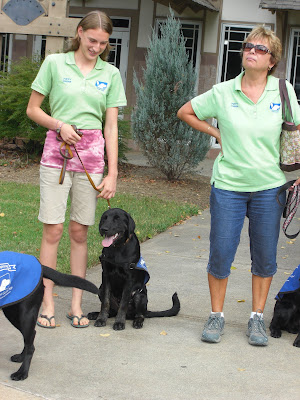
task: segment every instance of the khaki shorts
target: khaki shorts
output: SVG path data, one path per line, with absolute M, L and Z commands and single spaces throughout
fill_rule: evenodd
M 85 173 L 66 171 L 63 184 L 59 184 L 60 169 L 40 166 L 40 209 L 38 219 L 42 222 L 48 224 L 59 224 L 64 222 L 67 205 L 68 196 L 70 195 L 71 202 L 70 215 L 70 220 L 74 221 L 83 225 L 93 225 L 95 222 L 95 213 L 97 202 L 97 197 L 98 193 L 91 185 Z M 104 174 L 89 174 L 94 182 L 96 187 L 100 185 Z

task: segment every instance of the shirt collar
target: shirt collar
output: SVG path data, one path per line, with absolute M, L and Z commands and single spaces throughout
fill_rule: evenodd
M 278 79 L 274 77 L 271 75 L 270 74 L 267 78 L 267 83 L 265 89 L 265 90 L 269 91 L 278 90 L 279 85 L 278 83 Z M 241 82 L 245 72 L 243 71 L 234 79 L 235 81 L 235 90 L 237 91 L 241 91 Z
M 70 52 L 66 53 L 66 62 L 67 64 L 71 64 L 75 65 L 76 64 L 75 60 L 74 51 L 68 51 Z M 98 70 L 103 69 L 105 64 L 105 61 L 104 61 L 99 57 L 98 56 L 96 64 L 94 68 Z

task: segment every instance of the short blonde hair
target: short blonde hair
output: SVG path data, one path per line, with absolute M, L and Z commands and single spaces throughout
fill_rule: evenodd
M 83 17 L 78 24 L 76 29 L 76 33 L 75 37 L 71 39 L 71 43 L 69 47 L 66 52 L 71 51 L 75 51 L 79 49 L 80 43 L 80 39 L 78 33 L 78 27 L 82 27 L 83 31 L 90 29 L 95 29 L 100 28 L 104 31 L 111 35 L 113 30 L 113 25 L 112 21 L 109 16 L 105 13 L 99 10 L 95 10 L 90 12 Z M 111 48 L 109 42 L 104 52 L 100 56 L 101 60 L 107 61 Z
M 280 39 L 278 38 L 272 30 L 268 29 L 267 29 L 263 26 L 259 26 L 255 27 L 250 33 L 245 40 L 244 43 L 251 42 L 251 40 L 256 39 L 263 39 L 268 41 L 269 45 L 269 49 L 271 52 L 271 62 L 275 64 L 274 65 L 272 69 L 267 73 L 269 74 L 273 74 L 276 69 L 278 64 L 281 59 L 282 53 L 282 47 Z

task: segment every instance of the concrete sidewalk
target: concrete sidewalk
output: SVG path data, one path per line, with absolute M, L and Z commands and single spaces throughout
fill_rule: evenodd
M 11 400 L 51 399 L 68 400 L 78 399 L 87 400 L 103 399 L 108 400 L 184 400 L 188 399 L 211 400 L 228 399 L 259 400 L 298 400 L 300 396 L 300 350 L 292 346 L 295 336 L 284 332 L 281 339 L 269 338 L 269 345 L 264 348 L 249 346 L 245 333 L 251 309 L 251 281 L 249 248 L 246 222 L 243 230 L 241 241 L 229 281 L 224 312 L 226 323 L 224 336 L 219 344 L 202 343 L 200 337 L 203 326 L 210 312 L 210 302 L 206 271 L 209 249 L 209 209 L 200 214 L 142 244 L 141 249 L 151 276 L 148 288 L 149 310 L 167 309 L 171 304 L 171 296 L 177 290 L 181 303 L 181 311 L 177 317 L 150 319 L 145 321 L 143 329 L 135 331 L 128 320 L 124 331 L 113 331 L 111 319 L 105 328 L 97 328 L 92 325 L 86 329 L 73 329 L 65 316 L 70 304 L 71 289 L 56 287 L 56 322 L 61 325 L 53 330 L 38 328 L 35 343 L 36 348 L 28 380 L 13 383 L 8 376 L 19 367 L 9 361 L 11 355 L 22 350 L 22 337 L 0 312 L 0 399 Z M 289 275 L 299 263 L 299 238 L 291 242 L 281 233 L 278 249 L 278 271 L 274 278 L 264 315 L 268 327 L 272 317 L 275 296 Z M 84 293 L 83 312 L 99 310 L 100 306 L 97 297 L 89 293 Z M 99 286 L 101 273 L 100 265 L 88 271 L 88 279 Z

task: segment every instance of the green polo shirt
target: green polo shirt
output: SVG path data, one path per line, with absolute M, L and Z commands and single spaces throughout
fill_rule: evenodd
M 256 105 L 241 91 L 241 83 L 243 72 L 234 79 L 216 85 L 209 91 L 192 99 L 191 104 L 196 115 L 201 121 L 212 117 L 217 119 L 221 134 L 223 154 L 219 154 L 214 164 L 211 182 L 217 188 L 234 191 L 247 192 L 254 192 L 278 187 L 286 182 L 285 176 L 279 166 L 279 157 L 280 135 L 283 121 L 278 79 L 272 76 L 268 77 L 267 84 L 263 93 Z M 294 90 L 291 84 L 287 82 L 287 86 L 295 124 L 300 124 L 300 110 Z
M 75 62 L 74 51 L 66 53 L 53 54 L 46 57 L 31 87 L 34 90 L 46 96 L 49 94 L 49 99 L 52 117 L 65 123 L 74 124 L 80 129 L 102 129 L 102 122 L 106 109 L 112 107 L 126 106 L 126 98 L 119 70 L 112 65 L 98 57 L 95 67 L 88 75 L 83 76 Z

